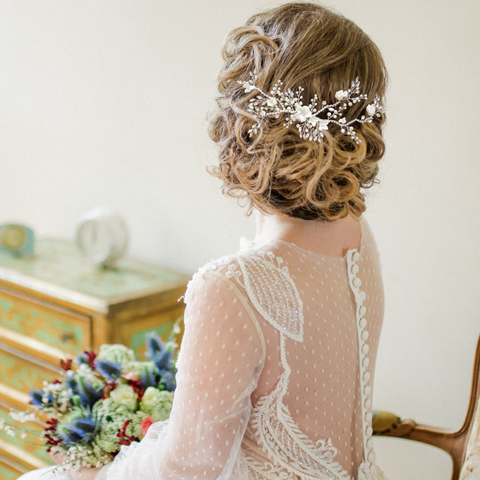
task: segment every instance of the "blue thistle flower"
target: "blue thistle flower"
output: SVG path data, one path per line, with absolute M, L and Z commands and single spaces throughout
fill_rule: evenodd
M 161 372 L 160 370 L 161 377 L 159 385 L 159 387 L 163 386 L 165 390 L 170 391 L 170 392 L 174 391 L 176 386 L 175 375 L 172 371 L 168 370 L 162 370 Z
M 77 355 L 77 361 L 80 366 L 82 364 L 89 365 L 89 360 L 87 354 L 84 352 L 82 352 Z
M 141 370 L 140 380 L 142 387 L 146 388 L 150 386 L 156 386 L 158 382 L 158 375 L 154 367 L 152 368 L 147 365 L 143 364 L 145 365 L 142 365 Z
M 157 371 L 156 377 L 161 376 L 160 380 L 157 384 L 157 388 L 173 391 L 176 385 L 175 378 L 175 369 L 173 359 L 176 347 L 174 343 L 170 342 L 163 342 L 158 335 L 153 332 L 146 337 L 147 357 L 152 360 Z M 142 372 L 142 383 L 149 381 L 148 386 L 155 386 L 155 383 L 149 383 L 153 381 L 153 374 L 148 379 Z
M 91 439 L 95 432 L 97 426 L 95 420 L 92 418 L 91 413 L 81 413 L 79 410 L 69 415 L 65 422 L 58 423 L 57 430 L 58 434 L 67 445 L 74 443 L 86 443 Z
M 43 404 L 43 391 L 39 390 L 33 390 L 29 392 L 29 393 L 31 401 L 32 404 L 38 407 L 42 406 Z
M 172 367 L 172 361 L 175 350 L 175 346 L 169 343 L 164 347 L 162 352 L 157 353 L 153 358 L 154 363 L 159 371 L 164 370 L 170 370 Z
M 71 390 L 74 396 L 75 395 L 79 395 L 78 383 L 75 377 L 71 376 L 66 379 L 66 382 L 67 388 Z
M 151 333 L 147 335 L 145 339 L 147 350 L 146 354 L 147 358 L 151 358 L 152 359 L 159 354 L 164 351 L 164 342 L 160 338 L 155 332 L 151 332 Z
M 121 364 L 107 360 L 98 360 L 95 362 L 95 366 L 102 376 L 110 380 L 114 380 L 120 377 L 122 372 Z
M 81 404 L 86 407 L 91 407 L 99 400 L 103 397 L 103 384 L 96 387 L 87 381 L 80 375 L 78 375 L 78 393 L 80 400 Z

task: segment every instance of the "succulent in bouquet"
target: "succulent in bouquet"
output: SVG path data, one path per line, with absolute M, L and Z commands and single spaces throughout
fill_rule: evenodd
M 75 359 L 61 360 L 62 373 L 59 379 L 44 383 L 43 389 L 30 392 L 33 409 L 27 412 L 10 412 L 15 421 L 25 422 L 34 420 L 38 414 L 47 416 L 46 426 L 40 436 L 49 451 L 55 448 L 64 458 L 64 466 L 76 470 L 86 467 L 100 467 L 110 462 L 118 453 L 122 446 L 142 439 L 152 423 L 168 419 L 171 412 L 176 371 L 174 357 L 176 346 L 172 337 L 165 343 L 156 334 L 152 333 L 146 337 L 147 361 L 139 361 L 132 350 L 122 345 L 105 344 L 101 346 L 99 352 L 85 351 Z M 12 426 L 0 425 L 9 435 L 15 435 Z M 178 333 L 178 324 L 172 334 Z M 27 435 L 23 430 L 22 437 Z

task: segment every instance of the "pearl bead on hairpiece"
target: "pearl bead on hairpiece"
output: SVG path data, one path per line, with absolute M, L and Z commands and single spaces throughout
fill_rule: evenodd
M 282 81 L 279 80 L 268 94 L 255 85 L 258 75 L 250 71 L 249 80 L 237 82 L 243 86 L 246 93 L 256 90 L 259 94 L 250 100 L 247 110 L 257 119 L 279 118 L 282 113 L 287 114 L 285 127 L 295 124 L 299 132 L 300 138 L 321 142 L 324 137 L 324 131 L 328 130 L 330 124 L 335 124 L 341 127 L 341 132 L 351 137 L 358 145 L 361 141 L 351 124 L 356 123 L 371 123 L 375 115 L 379 117 L 385 112 L 385 108 L 380 104 L 380 97 L 376 94 L 372 103 L 366 106 L 366 115 L 347 121 L 344 115 L 347 109 L 353 105 L 368 98 L 365 94 L 360 94 L 360 81 L 358 77 L 351 83 L 351 87 L 347 91 L 340 90 L 336 92 L 335 97 L 338 102 L 332 104 L 322 101 L 321 107 L 317 109 L 318 101 L 318 94 L 314 95 L 308 106 L 303 104 L 302 87 L 298 87 L 296 91 L 289 89 L 283 92 L 281 91 Z M 257 121 L 248 132 L 250 137 L 258 133 L 261 121 Z M 319 118 L 320 114 L 326 112 L 326 118 Z

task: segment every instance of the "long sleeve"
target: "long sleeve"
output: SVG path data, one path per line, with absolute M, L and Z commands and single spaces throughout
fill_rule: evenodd
M 235 478 L 242 467 L 241 444 L 250 413 L 251 404 L 250 397 L 257 384 L 264 360 L 265 348 L 262 334 L 254 314 L 236 285 L 214 267 L 196 274 L 190 284 L 186 295 L 185 330 L 178 361 L 177 387 L 170 420 L 152 425 L 146 437 L 139 443 L 123 448 L 105 475 L 108 480 L 118 479 L 129 480 L 203 479 L 207 480 Z

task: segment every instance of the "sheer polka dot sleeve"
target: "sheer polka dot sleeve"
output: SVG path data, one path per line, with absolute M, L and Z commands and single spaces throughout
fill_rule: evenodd
M 125 480 L 202 479 L 232 478 L 232 473 L 242 468 L 241 444 L 250 415 L 251 403 L 250 397 L 256 386 L 264 363 L 265 349 L 262 333 L 253 312 L 232 281 L 214 269 L 208 269 L 195 275 L 186 293 L 185 330 L 178 361 L 177 388 L 175 392 L 174 404 L 170 420 L 152 425 L 145 439 L 138 444 L 123 448 L 108 472 L 108 480 L 121 478 Z

